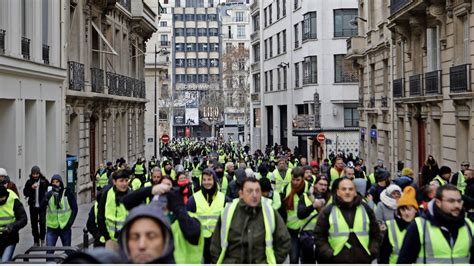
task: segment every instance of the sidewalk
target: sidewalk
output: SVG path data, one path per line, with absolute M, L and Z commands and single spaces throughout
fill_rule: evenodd
M 78 206 L 78 213 L 75 221 L 72 228 L 72 239 L 71 243 L 73 247 L 83 242 L 83 230 L 86 226 L 86 223 L 88 218 L 88 214 L 93 204 L 89 203 L 90 204 L 82 204 Z M 24 206 L 28 216 L 28 224 L 24 228 L 20 230 L 20 240 L 16 247 L 14 254 L 22 254 L 29 248 L 34 244 L 31 227 L 29 216 L 29 210 L 28 206 Z M 62 245 L 59 239 L 57 245 Z

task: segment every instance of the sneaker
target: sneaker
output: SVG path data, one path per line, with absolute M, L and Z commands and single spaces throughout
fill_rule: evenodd
M 40 246 L 42 247 L 46 245 L 45 240 L 40 240 L 39 243 Z
M 39 247 L 40 245 L 40 243 L 38 242 L 34 242 L 34 246 L 33 244 L 34 247 Z

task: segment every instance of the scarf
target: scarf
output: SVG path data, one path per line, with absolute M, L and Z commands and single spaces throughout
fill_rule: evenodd
M 291 190 L 287 197 L 283 200 L 286 210 L 293 210 L 295 209 L 294 202 L 294 196 L 297 194 L 303 193 L 305 185 L 305 181 L 303 180 L 299 185 L 295 186 L 291 182 Z
M 183 181 L 177 181 L 177 185 L 180 187 L 180 191 L 183 197 L 184 203 L 185 204 L 187 204 L 189 196 L 189 187 L 188 185 L 190 181 L 188 180 L 190 179 L 187 179 Z
M 387 194 L 387 190 L 384 190 L 380 195 L 380 199 L 384 205 L 385 205 L 391 209 L 396 210 L 397 208 L 397 204 L 396 200 L 389 195 Z

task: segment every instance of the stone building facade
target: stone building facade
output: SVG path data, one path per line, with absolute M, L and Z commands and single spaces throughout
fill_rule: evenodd
M 115 1 L 103 1 L 69 0 L 70 12 L 66 17 L 68 31 L 67 35 L 68 77 L 65 84 L 66 90 L 66 154 L 76 156 L 78 161 L 77 178 L 74 186 L 79 202 L 88 202 L 94 194 L 94 182 L 92 182 L 99 164 L 122 157 L 131 165 L 139 158 L 144 156 L 144 136 L 145 88 L 144 73 L 145 43 L 157 29 L 155 22 L 156 13 L 142 1 L 119 0 Z

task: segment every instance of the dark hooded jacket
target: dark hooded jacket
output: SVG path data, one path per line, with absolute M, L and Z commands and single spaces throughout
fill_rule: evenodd
M 428 205 L 428 209 L 423 213 L 422 217 L 428 220 L 432 225 L 443 228 L 441 231 L 444 237 L 448 243 L 455 243 L 457 239 L 459 229 L 466 224 L 464 218 L 465 214 L 463 209 L 457 218 L 444 213 L 438 208 L 433 199 Z M 401 247 L 398 259 L 397 264 L 408 264 L 415 263 L 418 258 L 422 246 L 417 226 L 415 222 L 412 222 L 408 227 L 403 243 Z M 474 264 L 474 245 L 471 245 L 470 250 L 470 264 Z
M 53 187 L 53 189 L 47 193 L 41 205 L 42 208 L 47 208 L 49 203 L 49 201 L 52 197 L 56 204 L 59 204 L 61 196 L 63 193 L 63 191 L 70 208 L 72 212 L 68 222 L 64 229 L 68 229 L 71 228 L 74 222 L 78 212 L 78 207 L 76 199 L 74 195 L 70 189 L 64 186 L 62 179 L 59 175 L 53 175 L 52 180 L 56 179 L 60 181 L 60 187 L 58 188 Z
M 218 179 L 216 174 L 214 170 L 212 169 L 207 169 L 204 171 L 209 171 L 212 175 L 214 182 L 214 186 L 210 189 L 206 189 L 202 186 L 201 185 L 201 190 L 209 205 L 211 205 L 214 198 L 214 197 L 218 191 L 218 187 L 217 182 Z M 189 198 L 187 203 L 186 206 L 187 211 L 195 213 L 197 211 L 197 207 L 194 195 Z M 230 202 L 231 200 L 230 198 L 226 197 L 225 202 Z
M 122 255 L 128 260 L 131 260 L 127 243 L 129 230 L 134 221 L 140 218 L 150 218 L 156 221 L 159 225 L 162 230 L 164 237 L 164 246 L 163 253 L 158 257 L 147 263 L 154 264 L 174 264 L 175 262 L 173 254 L 174 250 L 174 244 L 173 237 L 170 225 L 168 219 L 164 213 L 162 205 L 153 201 L 151 204 L 145 205 L 141 205 L 131 210 L 125 221 L 124 226 L 121 231 L 118 240 Z
M 26 181 L 23 191 L 24 196 L 29 199 L 28 200 L 28 205 L 31 207 L 35 207 L 35 196 L 36 190 L 32 188 L 32 186 L 36 181 L 37 183 L 37 179 L 35 179 L 30 175 L 30 179 Z M 46 195 L 49 184 L 49 181 L 41 174 L 40 173 L 39 180 L 39 203 L 40 205 L 42 201 L 43 203 L 44 198 Z
M 235 175 L 236 179 L 231 181 L 227 189 L 226 196 L 231 199 L 234 199 L 239 198 L 239 191 L 244 179 L 246 178 L 246 174 L 244 169 L 240 168 L 235 171 Z
M 372 210 L 368 205 L 362 202 L 362 198 L 358 195 L 354 201 L 350 203 L 346 203 L 339 199 L 337 196 L 333 195 L 334 203 L 328 205 L 320 212 L 315 231 L 315 235 L 317 250 L 317 257 L 318 263 L 335 263 L 339 264 L 354 263 L 360 263 L 369 264 L 378 256 L 381 239 L 381 236 L 378 223 Z M 348 242 L 351 246 L 350 250 L 347 246 L 344 246 L 340 253 L 335 256 L 333 254 L 333 250 L 329 244 L 328 239 L 330 226 L 329 221 L 330 214 L 335 205 L 339 207 L 349 227 L 353 227 L 356 209 L 361 204 L 365 209 L 369 218 L 369 249 L 372 254 L 368 254 L 359 241 L 354 233 L 350 233 Z

